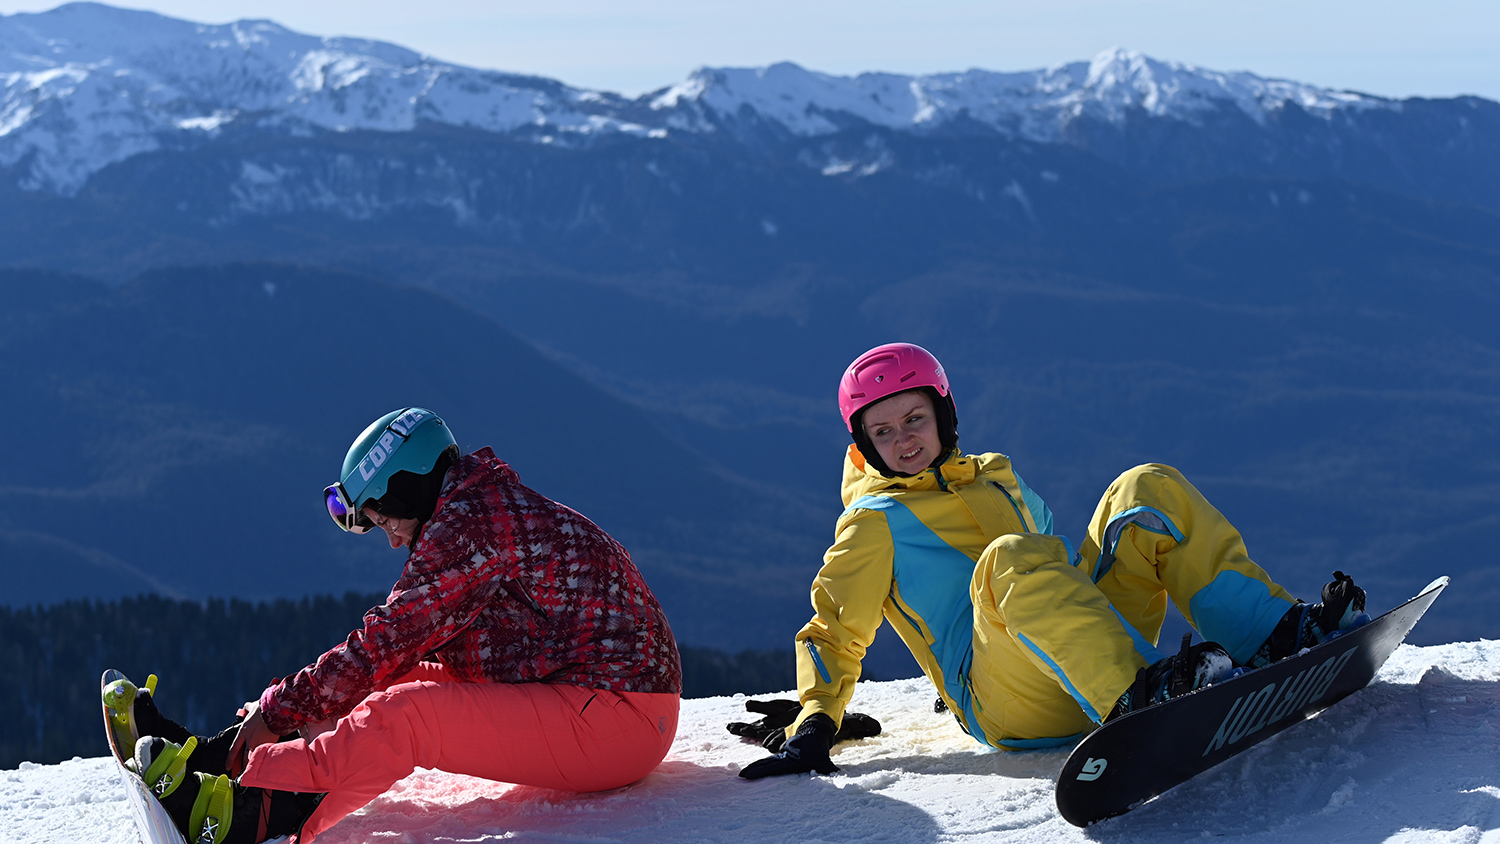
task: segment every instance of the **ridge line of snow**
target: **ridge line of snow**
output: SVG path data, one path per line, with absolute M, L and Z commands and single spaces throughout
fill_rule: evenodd
M 1085 62 L 1073 62 L 1033 71 L 999 72 L 976 69 L 914 76 L 876 72 L 840 76 L 811 71 L 786 61 L 759 68 L 698 68 L 677 84 L 633 100 L 540 78 L 445 63 L 400 46 L 375 40 L 304 35 L 265 19 L 247 19 L 225 24 L 204 24 L 93 3 L 71 3 L 48 12 L 0 17 L 0 167 L 31 159 L 22 186 L 70 195 L 99 169 L 137 154 L 209 136 L 239 121 L 277 117 L 280 123 L 331 130 L 412 131 L 421 121 L 471 127 L 496 133 L 547 132 L 585 136 L 619 132 L 656 137 L 667 131 L 711 132 L 738 124 L 748 113 L 797 137 L 833 133 L 854 122 L 923 133 L 960 120 L 986 126 L 1000 135 L 1056 143 L 1070 122 L 1085 117 L 1118 124 L 1132 112 L 1191 121 L 1215 110 L 1233 108 L 1262 123 L 1269 111 L 1291 103 L 1324 119 L 1344 109 L 1399 108 L 1399 102 L 1237 72 L 1210 71 L 1114 47 Z

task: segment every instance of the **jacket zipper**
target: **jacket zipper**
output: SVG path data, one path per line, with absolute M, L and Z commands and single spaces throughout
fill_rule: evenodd
M 1022 526 L 1027 532 L 1034 533 L 1038 532 L 1034 525 L 1028 525 L 1024 515 L 1015 500 L 1004 486 L 992 480 L 988 482 L 1003 493 L 1012 506 Z

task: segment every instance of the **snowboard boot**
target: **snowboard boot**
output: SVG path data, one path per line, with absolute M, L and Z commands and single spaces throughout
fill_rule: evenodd
M 211 738 L 189 736 L 180 743 L 160 737 L 145 736 L 137 744 L 135 759 L 126 765 L 145 777 L 150 765 L 163 754 L 180 754 L 183 763 L 177 776 L 205 773 L 215 776 L 228 773 L 228 754 L 239 727 L 237 723 Z M 149 746 L 149 755 L 145 764 L 141 764 L 141 748 L 149 740 L 155 743 Z M 163 741 L 171 747 L 161 750 Z
M 1208 642 L 1192 645 L 1190 633 L 1184 635 L 1179 653 L 1138 670 L 1136 678 L 1104 719 L 1105 724 L 1116 718 L 1174 698 L 1216 682 L 1233 670 L 1233 659 L 1218 643 Z
M 151 674 L 143 687 L 138 687 L 122 674 L 117 674 L 118 678 L 106 684 L 102 693 L 102 701 L 108 712 L 108 720 L 119 751 L 127 756 L 133 753 L 137 743 L 142 736 L 157 736 L 164 737 L 180 745 L 186 742 L 192 735 L 186 729 L 164 717 L 154 703 L 154 693 L 157 683 L 157 675 Z
M 159 737 L 146 736 L 139 741 L 130 766 L 141 773 L 148 787 L 166 809 L 174 824 L 190 844 L 247 844 L 295 834 L 322 800 L 324 794 L 274 791 L 235 785 L 227 775 L 192 770 L 201 763 L 202 746 L 194 736 L 181 746 Z
M 1366 598 L 1365 591 L 1356 585 L 1352 578 L 1339 571 L 1334 571 L 1334 579 L 1323 588 L 1321 602 L 1309 605 L 1300 600 L 1291 607 L 1278 623 L 1273 632 L 1246 664 L 1249 668 L 1260 668 L 1336 637 L 1369 622 L 1370 618 L 1365 612 Z
M 237 777 L 239 771 L 229 771 L 229 752 L 237 735 L 242 722 L 237 722 L 211 738 L 198 738 L 198 750 L 190 769 L 215 775 L 227 773 Z
M 172 791 L 158 797 L 177 829 L 188 844 L 253 844 L 255 832 L 254 824 L 243 824 L 238 828 L 233 824 L 236 806 L 244 789 L 235 786 L 226 774 L 215 776 L 202 773 L 193 773 L 188 775 Z
M 160 737 L 144 736 L 137 742 L 132 759 L 127 765 L 140 775 L 153 795 L 160 800 L 172 795 L 184 781 L 195 772 L 187 770 L 188 762 L 197 747 L 197 738 L 191 737 L 182 745 Z

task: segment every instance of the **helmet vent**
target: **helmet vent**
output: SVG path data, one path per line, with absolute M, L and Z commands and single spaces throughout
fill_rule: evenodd
M 862 355 L 849 365 L 839 383 L 839 408 L 846 425 L 858 444 L 858 416 L 868 404 L 917 387 L 932 387 L 936 398 L 951 400 L 949 385 L 941 364 L 928 351 L 910 343 L 892 343 L 874 348 Z

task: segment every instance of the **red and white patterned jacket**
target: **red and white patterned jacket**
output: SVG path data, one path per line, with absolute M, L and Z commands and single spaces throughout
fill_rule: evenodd
M 664 613 L 625 549 L 589 519 L 523 485 L 515 471 L 487 447 L 458 459 L 449 471 L 434 513 L 413 544 L 405 569 L 384 605 L 366 612 L 363 627 L 307 667 L 265 690 L 259 703 L 267 726 L 280 735 L 307 724 L 344 716 L 374 690 L 384 688 L 424 660 L 440 662 L 463 682 L 554 683 L 617 691 L 681 693 L 680 659 Z

